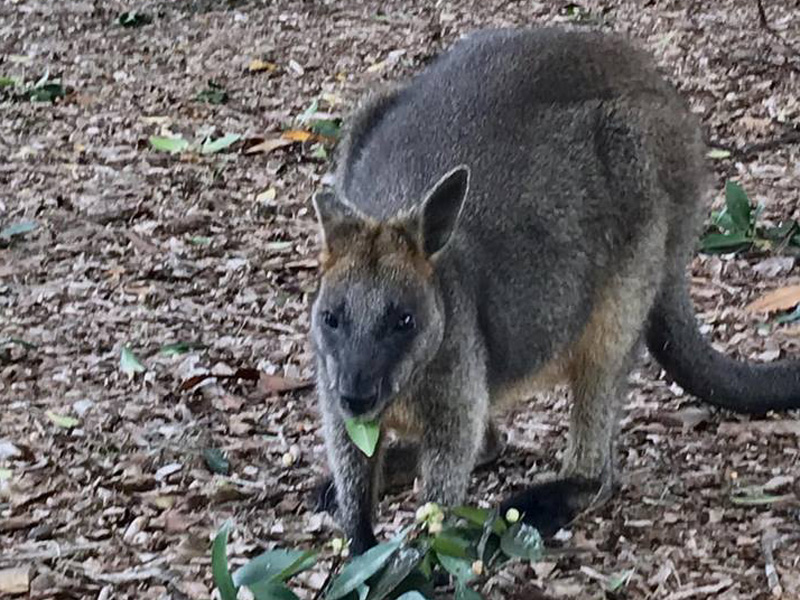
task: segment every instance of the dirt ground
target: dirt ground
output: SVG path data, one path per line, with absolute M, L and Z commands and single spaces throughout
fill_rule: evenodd
M 649 49 L 703 120 L 710 144 L 731 154 L 712 162 L 717 178 L 708 205 L 720 206 L 725 180 L 737 180 L 764 208 L 767 222 L 800 217 L 800 1 L 766 0 L 763 21 L 756 0 L 687 0 L 544 2 L 489 0 L 468 2 L 286 1 L 195 0 L 154 2 L 7 0 L 0 5 L 0 75 L 36 82 L 46 71 L 69 89 L 57 103 L 30 103 L 0 89 L 0 228 L 35 220 L 35 230 L 0 242 L 0 568 L 29 568 L 31 598 L 210 598 L 210 538 L 229 517 L 236 524 L 229 552 L 234 565 L 272 546 L 318 546 L 336 533 L 330 518 L 310 511 L 307 493 L 325 468 L 313 390 L 307 314 L 317 268 L 315 228 L 308 199 L 330 166 L 312 140 L 249 153 L 245 150 L 303 124 L 297 120 L 316 98 L 323 117 L 343 117 L 365 91 L 408 76 L 462 33 L 481 27 L 554 23 L 623 31 Z M 747 599 L 800 598 L 800 420 L 796 413 L 749 419 L 707 409 L 664 379 L 664 373 L 645 357 L 632 378 L 620 439 L 621 491 L 612 503 L 574 525 L 559 543 L 563 549 L 541 564 L 512 567 L 489 580 L 482 591 L 487 598 L 704 598 Z M 741 257 L 698 255 L 692 266 L 695 298 L 705 330 L 729 353 L 764 361 L 800 355 L 800 328 L 743 310 L 750 301 L 769 289 L 800 282 L 792 255 L 754 252 Z M 490 504 L 539 473 L 556 471 L 565 441 L 568 398 L 556 392 L 500 418 L 511 444 L 497 466 L 474 475 L 470 501 Z M 238 133 L 243 139 L 219 154 L 167 154 L 149 148 L 150 135 L 182 134 L 187 140 Z M 412 491 L 386 498 L 381 507 L 380 531 L 392 532 L 413 513 Z M 209 379 L 187 391 L 180 384 L 199 373 L 230 374 L 241 368 L 261 370 L 261 380 Z M 212 474 L 202 456 L 207 448 L 221 449 L 230 463 L 229 475 Z M 152 16 L 152 23 L 126 29 L 114 22 L 120 13 L 136 9 Z M 196 100 L 212 80 L 227 90 L 228 103 L 214 105 Z M 310 599 L 325 579 L 323 566 L 301 578 L 301 593 Z M 125 345 L 142 362 L 143 373 L 120 366 Z M 199 346 L 172 357 L 161 349 L 178 341 Z M 779 588 L 765 574 L 774 568 Z

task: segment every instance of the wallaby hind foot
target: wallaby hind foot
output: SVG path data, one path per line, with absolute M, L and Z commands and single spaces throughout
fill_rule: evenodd
M 536 484 L 509 498 L 501 504 L 501 514 L 505 515 L 510 508 L 515 508 L 520 512 L 523 521 L 537 529 L 542 537 L 551 537 L 559 530 L 570 525 L 581 513 L 609 499 L 612 495 L 611 489 L 604 487 L 600 481 L 574 477 L 570 477 Z

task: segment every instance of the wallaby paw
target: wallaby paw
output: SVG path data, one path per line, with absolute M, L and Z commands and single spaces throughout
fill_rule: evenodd
M 504 501 L 501 505 L 502 515 L 510 508 L 516 508 L 522 515 L 522 520 L 537 529 L 543 537 L 551 537 L 560 529 L 570 524 L 580 513 L 593 506 L 598 496 L 605 488 L 600 481 L 574 477 L 570 477 L 534 485 Z
M 338 508 L 338 504 L 335 485 L 332 477 L 325 477 L 317 484 L 312 492 L 315 512 L 326 512 L 333 516 L 335 515 Z
M 476 462 L 476 468 L 480 468 L 492 464 L 499 459 L 506 449 L 508 444 L 508 437 L 506 433 L 497 429 L 495 425 L 491 425 L 487 430 L 482 448 Z
M 349 549 L 351 556 L 359 556 L 378 544 L 377 540 L 371 528 L 368 528 L 356 535 L 350 540 Z

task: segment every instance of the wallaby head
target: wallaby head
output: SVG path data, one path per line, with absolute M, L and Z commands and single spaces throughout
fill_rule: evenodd
M 439 180 L 411 211 L 388 220 L 377 221 L 365 215 L 332 192 L 319 192 L 313 199 L 321 231 L 323 272 L 317 297 L 312 308 L 311 332 L 317 355 L 320 383 L 329 387 L 327 397 L 335 401 L 344 417 L 376 418 L 403 392 L 415 373 L 435 356 L 444 336 L 445 316 L 436 274 L 436 264 L 456 228 L 469 185 L 469 170 L 462 165 L 450 171 Z

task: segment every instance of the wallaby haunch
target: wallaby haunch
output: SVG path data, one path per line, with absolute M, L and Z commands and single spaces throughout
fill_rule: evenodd
M 613 446 L 624 382 L 641 337 L 670 375 L 688 391 L 716 405 L 746 413 L 800 407 L 800 369 L 796 363 L 748 364 L 719 355 L 698 332 L 684 274 L 697 236 L 706 177 L 699 124 L 645 54 L 620 39 L 599 33 L 544 29 L 531 31 L 491 31 L 469 35 L 404 87 L 371 99 L 355 116 L 339 157 L 335 191 L 317 193 L 314 202 L 322 232 L 322 278 L 312 311 L 311 333 L 317 359 L 318 390 L 336 498 L 328 497 L 357 554 L 374 544 L 372 518 L 382 470 L 382 451 L 369 459 L 349 439 L 343 422 L 349 418 L 379 419 L 382 426 L 416 438 L 422 500 L 451 505 L 463 502 L 470 473 L 482 454 L 495 454 L 498 433 L 489 424 L 489 406 L 529 396 L 534 389 L 567 380 L 574 396 L 562 479 L 535 486 L 502 505 L 519 508 L 526 520 L 548 534 L 596 499 L 612 493 Z

